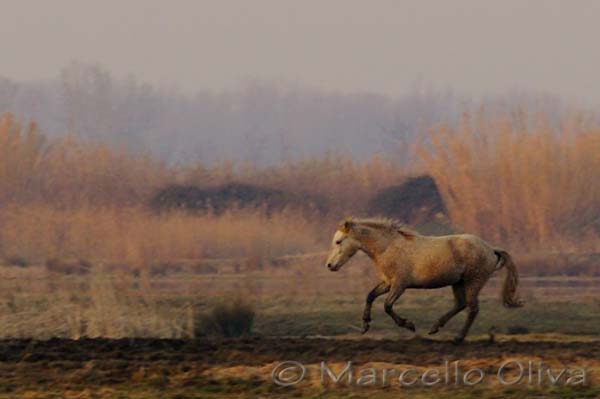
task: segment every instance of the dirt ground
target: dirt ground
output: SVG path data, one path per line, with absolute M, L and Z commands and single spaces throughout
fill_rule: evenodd
M 398 340 L 303 338 L 245 338 L 232 340 L 213 339 L 197 340 L 148 339 L 83 339 L 77 340 L 55 339 L 44 341 L 22 339 L 0 340 L 0 398 L 118 398 L 291 397 L 401 397 L 409 392 L 411 397 L 500 397 L 521 397 L 526 392 L 531 397 L 600 397 L 600 341 L 591 339 L 578 341 L 542 340 L 520 342 L 514 339 L 491 343 L 485 340 L 472 340 L 457 347 L 448 342 L 422 339 Z M 451 365 L 460 361 L 461 374 L 476 366 L 490 376 L 476 386 L 442 383 L 427 387 L 420 383 L 406 388 L 393 383 L 383 387 L 379 381 L 368 388 L 355 383 L 361 369 L 374 368 L 415 369 L 414 374 L 418 375 L 428 368 L 443 368 L 446 361 Z M 536 377 L 531 384 L 526 381 L 506 387 L 499 385 L 495 376 L 503 363 L 512 360 L 526 364 L 530 360 L 535 365 L 542 363 L 558 376 L 561 368 L 568 369 L 553 386 L 544 373 L 541 385 Z M 280 386 L 274 383 L 272 373 L 281 361 L 298 361 L 308 369 L 305 380 L 294 386 Z M 349 360 L 355 369 L 354 383 L 322 383 L 318 370 L 323 361 L 336 373 L 340 373 Z M 575 386 L 567 382 L 568 375 L 574 368 L 586 368 L 586 382 Z M 515 363 L 510 368 L 507 380 L 515 377 Z
M 68 399 L 115 398 L 154 399 L 221 398 L 430 398 L 600 398 L 600 318 L 597 295 L 600 279 L 577 277 L 522 278 L 520 291 L 527 305 L 519 309 L 503 309 L 498 299 L 499 279 L 490 281 L 481 295 L 481 312 L 466 342 L 459 347 L 448 342 L 463 324 L 465 315 L 458 315 L 432 340 L 425 334 L 438 317 L 451 306 L 451 290 L 427 291 L 418 289 L 406 294 L 394 309 L 417 324 L 417 334 L 398 328 L 384 312 L 381 300 L 374 305 L 372 329 L 364 336 L 358 332 L 365 296 L 374 283 L 358 268 L 310 277 L 276 269 L 245 275 L 179 275 L 157 276 L 147 280 L 102 274 L 55 276 L 41 274 L 41 269 L 4 269 L 0 285 L 0 399 L 64 398 Z M 194 311 L 203 316 L 226 298 L 241 291 L 254 307 L 256 317 L 251 337 L 229 340 L 195 336 Z M 287 386 L 279 386 L 272 378 L 293 378 L 298 369 L 288 369 L 287 361 L 299 362 L 306 371 L 302 382 Z M 502 385 L 495 376 L 507 361 L 506 376 L 511 382 L 523 364 L 524 379 L 515 384 Z M 321 363 L 338 376 L 351 361 L 352 369 L 337 383 L 332 383 Z M 577 385 L 568 380 L 579 367 L 586 370 L 586 381 Z M 422 379 L 429 370 L 442 372 L 441 382 L 427 385 L 435 375 Z M 373 384 L 365 384 L 364 374 L 373 369 L 376 375 Z M 411 385 L 401 385 L 398 375 L 407 370 Z M 477 376 L 471 370 L 484 372 L 483 381 L 470 385 Z M 394 374 L 383 384 L 383 371 L 390 369 Z M 495 334 L 495 343 L 488 342 L 490 333 Z

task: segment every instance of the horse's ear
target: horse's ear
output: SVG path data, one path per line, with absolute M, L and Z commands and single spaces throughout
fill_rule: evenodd
M 347 234 L 350 233 L 354 226 L 354 222 L 349 218 L 342 223 L 341 227 L 343 232 Z

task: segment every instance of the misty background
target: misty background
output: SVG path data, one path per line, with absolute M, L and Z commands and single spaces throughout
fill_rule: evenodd
M 108 1 L 92 4 L 68 0 L 50 2 L 9 1 L 2 4 L 5 17 L 0 27 L 1 66 L 0 71 L 0 112 L 12 112 L 20 122 L 35 121 L 43 133 L 51 137 L 69 133 L 119 144 L 150 153 L 174 164 L 200 160 L 209 163 L 224 159 L 265 165 L 284 160 L 342 153 L 361 159 L 377 153 L 409 163 L 411 143 L 422 140 L 430 126 L 442 123 L 454 124 L 465 111 L 485 108 L 487 112 L 512 112 L 525 106 L 530 112 L 541 109 L 557 117 L 565 107 L 594 110 L 600 100 L 597 84 L 600 55 L 595 49 L 599 30 L 600 5 L 596 2 L 532 1 L 481 2 L 477 1 L 435 2 L 383 1 L 372 3 L 354 1 L 298 2 L 263 0 L 250 2 L 180 1 L 170 4 L 158 1 Z
M 377 93 L 344 94 L 264 81 L 250 81 L 234 90 L 218 92 L 203 90 L 191 95 L 173 90 L 162 90 L 140 81 L 132 76 L 124 78 L 113 77 L 109 71 L 99 66 L 72 64 L 61 71 L 60 76 L 43 82 L 25 83 L 0 79 L 0 105 L 3 110 L 11 112 L 21 121 L 35 120 L 45 134 L 52 136 L 73 132 L 82 137 L 107 141 L 150 152 L 170 162 L 199 160 L 209 162 L 226 159 L 262 164 L 302 157 L 320 156 L 327 152 L 351 154 L 361 158 L 376 153 L 384 153 L 395 150 L 412 140 L 424 122 L 449 120 L 455 117 L 460 100 L 450 92 L 439 92 L 417 86 L 405 96 L 395 99 Z
M 559 118 L 564 107 L 559 97 L 517 91 L 503 95 L 490 96 L 476 101 L 465 95 L 458 95 L 449 90 L 441 91 L 417 82 L 409 92 L 396 98 L 376 93 L 341 93 L 288 84 L 256 80 L 247 82 L 236 89 L 220 91 L 201 90 L 192 95 L 175 90 L 165 90 L 140 81 L 133 76 L 116 78 L 104 67 L 74 63 L 62 69 L 56 78 L 40 82 L 20 82 L 0 77 L 0 110 L 12 113 L 20 122 L 34 121 L 45 135 L 52 137 L 68 134 L 128 147 L 132 150 L 149 153 L 171 164 L 199 161 L 207 163 L 230 160 L 261 166 L 289 160 L 340 154 L 349 154 L 359 160 L 375 155 L 394 158 L 400 164 L 412 161 L 414 144 L 426 138 L 428 129 L 438 124 L 455 124 L 463 112 L 480 110 L 483 103 L 487 113 L 516 112 L 526 106 L 534 116 L 537 109 Z

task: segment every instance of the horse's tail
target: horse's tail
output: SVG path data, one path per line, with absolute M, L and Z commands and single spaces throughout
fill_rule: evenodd
M 498 258 L 498 262 L 497 269 L 506 266 L 507 272 L 502 291 L 502 298 L 504 306 L 510 308 L 519 307 L 523 306 L 523 302 L 517 297 L 516 291 L 519 280 L 518 272 L 510 254 L 504 250 L 500 249 L 494 249 L 494 252 Z

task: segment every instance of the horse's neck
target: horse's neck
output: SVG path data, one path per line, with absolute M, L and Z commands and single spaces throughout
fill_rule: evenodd
M 383 253 L 388 247 L 393 240 L 393 238 L 383 232 L 379 231 L 376 229 L 369 229 L 369 234 L 364 234 L 358 237 L 361 242 L 363 251 L 372 259 L 377 259 L 379 255 Z

